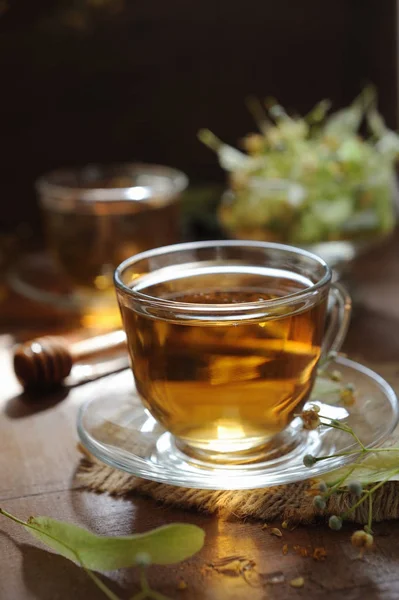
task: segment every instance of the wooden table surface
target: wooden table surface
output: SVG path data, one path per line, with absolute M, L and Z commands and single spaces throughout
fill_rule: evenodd
M 79 488 L 74 478 L 79 459 L 75 422 L 78 405 L 92 393 L 90 383 L 33 403 L 25 401 L 12 371 L 10 349 L 14 340 L 14 333 L 0 335 L 0 506 L 22 518 L 32 515 L 46 515 L 83 525 L 98 533 L 125 534 L 176 521 L 194 523 L 204 528 L 206 535 L 205 547 L 198 555 L 176 567 L 151 567 L 149 577 L 154 587 L 172 598 L 215 600 L 308 598 L 355 599 L 399 598 L 399 522 L 387 522 L 376 525 L 375 550 L 360 561 L 349 540 L 353 527 L 346 524 L 341 532 L 331 532 L 324 523 L 284 532 L 283 539 L 274 537 L 257 522 L 224 521 L 214 516 L 163 507 L 146 498 L 119 499 L 87 492 Z M 399 234 L 392 240 L 356 264 L 353 274 L 356 307 L 345 350 L 351 356 L 381 367 L 399 365 Z M 79 567 L 39 547 L 22 528 L 0 516 L 0 600 L 68 600 L 99 599 L 104 597 Z M 256 562 L 256 572 L 263 574 L 261 587 L 252 587 L 240 576 L 219 573 L 206 567 L 207 563 L 238 553 Z M 132 569 L 106 574 L 103 578 L 121 598 L 131 597 L 137 589 L 137 571 Z M 282 556 L 283 543 L 305 546 L 323 546 L 328 554 L 324 563 L 292 553 Z M 15 317 L 15 299 L 8 295 L 0 306 L 0 319 L 6 323 L 7 305 Z M 281 570 L 287 580 L 282 583 L 267 583 L 268 575 Z M 302 589 L 290 588 L 288 581 L 302 575 L 306 583 Z M 40 319 L 35 324 L 36 331 L 45 326 L 45 314 L 33 311 Z M 183 592 L 176 588 L 181 577 L 189 586 Z

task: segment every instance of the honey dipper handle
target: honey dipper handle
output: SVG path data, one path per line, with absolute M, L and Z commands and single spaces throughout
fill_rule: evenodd
M 90 338 L 76 342 L 69 348 L 73 361 L 74 362 L 120 349 L 126 348 L 126 336 L 124 330 L 118 330 L 103 335 Z

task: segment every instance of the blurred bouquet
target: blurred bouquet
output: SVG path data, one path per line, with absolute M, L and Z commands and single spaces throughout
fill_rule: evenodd
M 207 129 L 199 132 L 200 140 L 217 152 L 221 166 L 229 173 L 229 189 L 224 196 L 219 211 L 219 220 L 226 233 L 231 237 L 283 242 L 309 247 L 322 243 L 338 241 L 365 242 L 390 233 L 395 225 L 394 193 L 395 189 L 394 164 L 399 151 L 399 136 L 387 128 L 376 107 L 376 94 L 372 88 L 367 88 L 349 107 L 328 116 L 330 102 L 326 100 L 320 102 L 304 117 L 289 116 L 278 103 L 267 103 L 267 113 L 260 104 L 252 102 L 252 109 L 260 132 L 248 135 L 242 142 L 246 154 L 223 143 Z M 359 136 L 361 124 L 366 124 L 369 134 L 367 138 Z

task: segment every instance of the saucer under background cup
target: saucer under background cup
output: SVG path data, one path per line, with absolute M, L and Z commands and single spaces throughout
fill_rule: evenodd
M 142 478 L 177 486 L 202 489 L 218 490 L 259 488 L 291 483 L 314 477 L 341 467 L 356 459 L 357 454 L 337 457 L 317 462 L 313 468 L 304 467 L 303 460 L 305 454 L 321 456 L 357 450 L 359 446 L 349 434 L 323 426 L 314 431 L 304 431 L 300 418 L 295 419 L 285 431 L 276 438 L 276 443 L 261 460 L 251 463 L 235 465 L 216 464 L 189 457 L 178 449 L 172 435 L 164 430 L 151 416 L 141 403 L 134 388 L 132 373 L 128 370 L 93 384 L 93 398 L 81 407 L 78 418 L 78 432 L 82 443 L 96 458 L 113 467 Z M 350 383 L 356 385 L 357 397 L 355 405 L 349 408 L 334 403 L 334 397 L 312 395 L 311 402 L 319 404 L 323 415 L 343 422 L 352 427 L 366 447 L 375 447 L 381 445 L 393 431 L 398 422 L 398 403 L 395 393 L 384 379 L 366 367 L 343 357 L 338 357 L 329 367 L 341 371 L 343 385 Z

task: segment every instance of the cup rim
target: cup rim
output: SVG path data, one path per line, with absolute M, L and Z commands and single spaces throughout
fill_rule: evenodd
M 140 186 L 110 187 L 105 188 L 100 186 L 89 188 L 78 184 L 58 183 L 55 178 L 76 174 L 91 168 L 106 172 L 115 169 L 122 169 L 131 170 L 132 174 L 143 172 L 143 174 L 169 179 L 170 189 L 158 195 L 166 198 L 172 198 L 184 191 L 188 185 L 188 177 L 180 170 L 164 165 L 135 162 L 122 162 L 118 163 L 91 163 L 84 165 L 68 166 L 52 170 L 38 177 L 35 183 L 35 188 L 42 197 L 50 196 L 60 201 L 73 199 L 77 203 L 103 203 L 116 201 L 120 202 L 127 201 L 139 204 L 151 201 L 151 197 L 137 198 L 132 191 Z
M 215 314 L 227 313 L 231 314 L 251 312 L 262 310 L 268 310 L 289 305 L 313 294 L 328 284 L 332 278 L 332 271 L 328 264 L 319 256 L 302 248 L 271 242 L 260 242 L 249 240 L 213 240 L 211 241 L 189 242 L 160 247 L 137 254 L 123 261 L 116 269 L 114 273 L 114 283 L 116 290 L 124 295 L 136 300 L 141 304 L 158 308 L 168 309 L 184 313 L 197 313 Z M 214 248 L 217 247 L 245 247 L 269 250 L 275 250 L 308 258 L 319 264 L 324 270 L 324 275 L 314 284 L 302 290 L 274 299 L 249 302 L 222 304 L 213 303 L 209 304 L 191 303 L 159 298 L 134 290 L 123 282 L 122 277 L 124 271 L 139 261 L 169 253 L 206 248 Z

